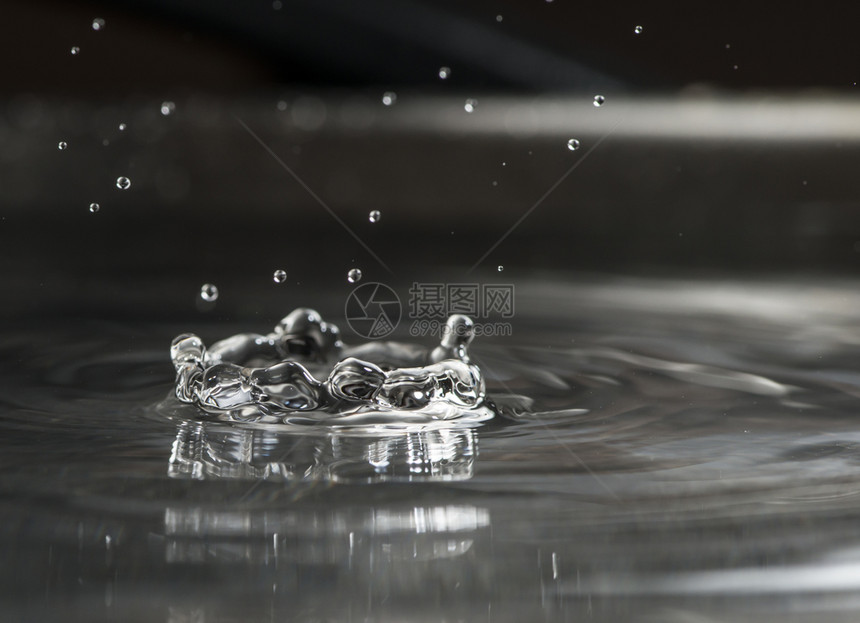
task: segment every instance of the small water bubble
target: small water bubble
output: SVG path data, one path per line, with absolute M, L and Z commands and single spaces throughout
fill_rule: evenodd
M 386 106 L 391 106 L 396 103 L 397 97 L 396 93 L 391 91 L 383 93 L 382 99 L 382 103 Z
M 92 23 L 92 29 L 96 31 L 99 31 L 105 28 L 105 20 L 101 18 L 95 18 Z
M 72 55 L 78 55 L 80 51 L 80 48 L 77 46 L 73 46 L 70 51 Z
M 165 116 L 171 115 L 175 110 L 175 103 L 172 101 L 164 101 L 161 105 L 160 110 L 161 114 Z
M 66 142 L 64 141 L 60 141 L 58 144 L 58 149 L 61 150 L 65 150 L 67 147 L 68 146 Z
M 131 185 L 131 180 L 127 177 L 121 176 L 117 178 L 116 183 L 117 188 L 123 190 L 127 190 Z
M 464 108 L 467 113 L 473 113 L 476 108 L 478 103 L 476 99 L 469 98 L 465 100 Z
M 440 79 L 445 80 L 450 77 L 451 71 L 450 67 L 444 66 L 439 68 L 438 75 Z
M 643 27 L 640 25 L 636 25 L 634 28 L 634 33 L 637 34 L 641 34 L 643 30 Z
M 378 223 L 381 218 L 381 212 L 378 210 L 372 210 L 369 214 L 369 221 L 372 223 Z
M 200 298 L 207 302 L 213 302 L 217 300 L 219 295 L 218 288 L 214 285 L 209 283 L 205 283 L 201 288 L 200 293 Z
M 118 126 L 119 131 L 125 131 L 127 128 L 127 124 L 125 123 L 120 123 Z
M 288 277 L 286 271 L 279 269 L 274 271 L 273 275 L 273 279 L 275 283 L 280 284 L 284 283 Z
M 356 283 L 362 279 L 362 273 L 360 269 L 354 268 L 350 270 L 349 269 L 347 277 L 350 283 Z
M 503 265 L 499 265 L 497 268 L 498 273 L 499 272 L 502 272 L 504 270 L 504 266 Z
M 579 149 L 581 144 L 579 140 L 575 138 L 572 138 L 567 141 L 567 146 L 570 151 L 575 151 Z
M 99 211 L 100 210 L 100 206 L 98 203 L 94 202 L 89 205 L 89 210 L 91 213 L 95 213 Z
M 599 107 L 603 105 L 605 101 L 605 97 L 602 95 L 595 95 L 593 100 L 593 104 L 595 107 Z

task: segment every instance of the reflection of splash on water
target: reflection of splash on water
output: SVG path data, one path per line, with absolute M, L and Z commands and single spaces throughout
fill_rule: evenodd
M 169 575 L 189 573 L 209 578 L 228 574 L 237 599 L 226 604 L 227 612 L 211 599 L 200 599 L 198 595 L 178 595 L 171 601 L 168 621 L 257 621 L 268 620 L 317 621 L 380 620 L 380 610 L 392 612 L 391 620 L 410 620 L 409 613 L 429 611 L 444 593 L 447 608 L 452 606 L 452 598 L 462 603 L 456 608 L 469 612 L 477 594 L 486 595 L 486 573 L 480 561 L 492 551 L 491 514 L 487 508 L 467 503 L 394 504 L 315 509 L 218 510 L 196 507 L 167 506 L 163 514 L 163 538 L 152 538 L 149 551 L 163 560 Z M 327 599 L 319 600 L 319 589 L 328 589 Z
M 390 431 L 378 434 L 285 432 L 281 430 L 240 428 L 218 423 L 186 421 L 179 423 L 169 462 L 168 475 L 174 478 L 213 479 L 363 482 L 404 481 L 453 481 L 471 479 L 477 454 L 477 437 L 472 429 L 447 427 L 424 430 Z
M 353 568 L 372 567 L 375 560 L 406 563 L 455 558 L 469 551 L 478 535 L 489 533 L 490 517 L 488 509 L 466 504 L 374 508 L 348 507 L 325 510 L 288 510 L 256 511 L 169 507 L 164 512 L 165 558 L 167 563 L 201 563 L 206 561 L 232 563 L 240 559 L 255 563 L 274 561 L 278 563 L 339 564 L 348 560 Z

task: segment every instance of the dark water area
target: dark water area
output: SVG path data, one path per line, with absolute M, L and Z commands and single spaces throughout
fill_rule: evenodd
M 557 276 L 553 279 L 517 279 L 517 312 L 511 336 L 476 338 L 471 351 L 503 413 L 487 423 L 356 433 L 323 426 L 290 429 L 215 421 L 175 401 L 168 345 L 178 332 L 193 330 L 212 340 L 252 328 L 196 310 L 180 323 L 129 310 L 130 322 L 43 315 L 7 326 L 2 335 L 2 492 L 3 606 L 11 620 L 123 621 L 530 620 L 850 620 L 857 603 L 860 533 L 857 528 L 858 460 L 857 288 L 852 281 L 667 279 Z M 342 287 L 320 288 L 316 306 L 337 320 Z M 402 326 L 392 337 L 426 345 L 434 339 L 409 337 Z

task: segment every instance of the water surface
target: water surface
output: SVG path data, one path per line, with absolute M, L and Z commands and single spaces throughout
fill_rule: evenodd
M 532 280 L 517 283 L 517 310 L 512 337 L 476 339 L 470 351 L 501 414 L 484 422 L 359 433 L 318 426 L 286 428 L 219 422 L 172 402 L 173 372 L 167 348 L 175 334 L 193 330 L 214 341 L 250 327 L 200 314 L 199 320 L 50 318 L 50 313 L 5 327 L 1 340 L 4 365 L 0 431 L 3 608 L 13 620 L 109 621 L 558 621 L 853 621 L 860 581 L 860 427 L 857 423 L 860 296 L 854 283 L 793 278 L 743 281 L 609 278 Z M 321 289 L 319 301 L 302 301 L 337 321 L 338 309 Z M 401 337 L 430 347 L 433 340 Z

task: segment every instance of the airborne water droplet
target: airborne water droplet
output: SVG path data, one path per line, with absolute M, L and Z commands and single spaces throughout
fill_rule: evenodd
M 354 268 L 349 271 L 347 276 L 349 283 L 356 283 L 362 279 L 362 273 L 360 269 Z
M 122 176 L 117 178 L 116 183 L 117 188 L 123 190 L 127 190 L 131 185 L 131 181 L 128 177 Z
M 446 66 L 444 66 L 439 69 L 438 75 L 440 79 L 445 80 L 449 77 L 451 73 L 451 69 Z
M 595 107 L 599 107 L 602 106 L 605 101 L 605 97 L 602 95 L 595 95 L 594 98 L 593 103 Z
M 634 29 L 634 33 L 637 34 L 641 34 L 643 30 L 643 27 L 640 25 L 636 25 Z
M 580 147 L 580 142 L 577 138 L 572 138 L 568 140 L 567 145 L 568 149 L 572 151 L 577 151 Z
M 99 211 L 100 209 L 100 205 L 94 202 L 89 205 L 89 210 L 91 213 L 95 213 Z
M 499 265 L 497 268 L 498 273 L 499 272 L 502 272 L 504 270 L 504 266 L 503 265 Z
M 93 30 L 98 31 L 102 30 L 105 26 L 105 20 L 101 18 L 95 18 L 92 23 L 92 28 Z
M 201 287 L 200 294 L 201 299 L 208 302 L 212 302 L 217 300 L 219 295 L 218 289 L 214 284 L 206 283 Z
M 371 223 L 375 223 L 379 221 L 381 218 L 381 212 L 378 210 L 372 210 L 369 214 L 369 220 Z
M 160 111 L 163 116 L 168 116 L 174 112 L 175 108 L 175 103 L 171 101 L 165 101 L 161 103 Z
M 64 141 L 60 141 L 58 144 L 58 149 L 61 150 L 65 150 L 67 147 L 67 143 Z
M 273 275 L 273 279 L 275 283 L 280 284 L 284 283 L 288 277 L 286 271 L 279 269 L 274 271 Z
M 72 55 L 78 55 L 80 51 L 80 48 L 77 46 L 73 46 L 70 51 Z
M 120 123 L 118 127 L 119 131 L 125 131 L 127 127 L 126 123 Z
M 396 103 L 397 97 L 396 93 L 391 91 L 383 93 L 382 99 L 382 103 L 386 106 L 390 106 Z
M 467 113 L 473 113 L 476 108 L 478 103 L 476 99 L 470 98 L 465 101 L 464 108 Z

